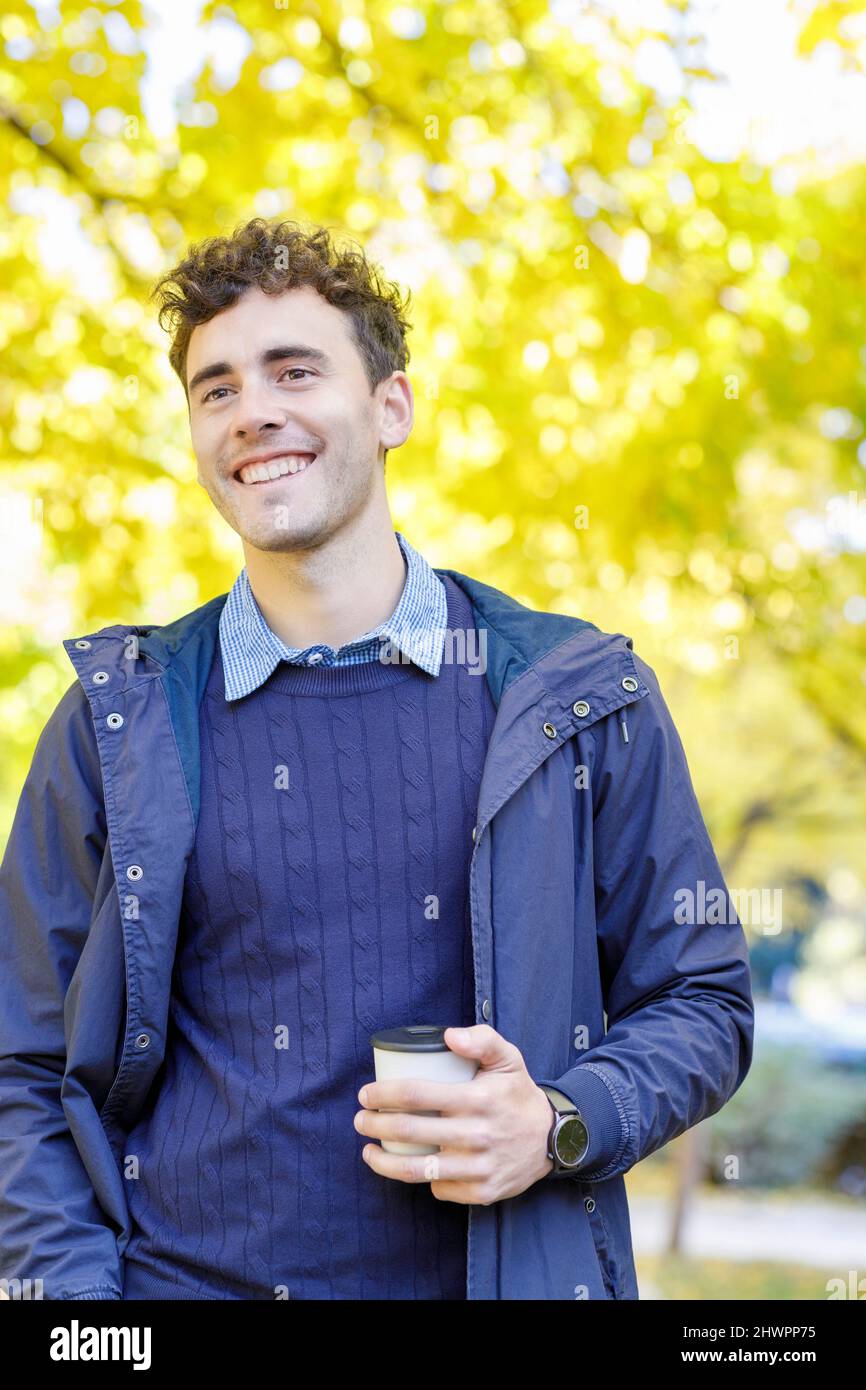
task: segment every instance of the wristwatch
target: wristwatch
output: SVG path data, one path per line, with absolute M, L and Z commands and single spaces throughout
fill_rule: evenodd
M 554 1114 L 553 1122 L 549 1133 L 547 1157 L 552 1160 L 554 1166 L 547 1176 L 554 1177 L 574 1174 L 581 1167 L 589 1148 L 589 1132 L 579 1110 L 567 1096 L 546 1084 L 539 1087 L 547 1096 Z

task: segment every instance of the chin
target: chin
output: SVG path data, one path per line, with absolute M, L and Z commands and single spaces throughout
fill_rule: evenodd
M 321 533 L 317 531 L 313 532 L 299 528 L 276 529 L 268 527 L 247 534 L 240 532 L 245 543 L 260 551 L 270 553 L 290 552 L 307 548 L 321 539 Z

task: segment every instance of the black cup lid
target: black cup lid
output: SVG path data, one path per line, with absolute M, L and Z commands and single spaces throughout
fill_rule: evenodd
M 370 1039 L 371 1045 L 378 1050 L 405 1052 L 437 1052 L 450 1050 L 444 1040 L 445 1026 L 429 1025 L 415 1025 L 380 1031 L 373 1034 Z

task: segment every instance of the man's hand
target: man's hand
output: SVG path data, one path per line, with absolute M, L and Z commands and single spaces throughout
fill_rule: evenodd
M 355 1129 L 366 1136 L 407 1143 L 438 1144 L 441 1152 L 430 1155 L 391 1154 L 375 1144 L 366 1145 L 361 1156 L 380 1175 L 411 1183 L 430 1182 L 432 1194 L 438 1199 L 483 1206 L 518 1195 L 551 1171 L 553 1164 L 547 1157 L 547 1141 L 554 1113 L 545 1093 L 531 1080 L 519 1049 L 486 1023 L 464 1029 L 446 1028 L 444 1040 L 451 1051 L 479 1060 L 479 1070 L 469 1083 L 447 1083 L 410 1079 L 368 1083 L 358 1094 L 363 1109 L 354 1116 Z M 440 1110 L 440 1116 L 421 1116 L 406 1111 Z M 384 1107 L 391 1113 L 376 1113 Z

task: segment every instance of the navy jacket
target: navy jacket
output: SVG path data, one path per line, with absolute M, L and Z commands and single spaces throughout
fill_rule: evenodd
M 746 943 L 696 800 L 683 748 L 653 672 L 633 651 L 631 639 L 567 615 L 539 612 L 458 571 L 438 569 L 463 587 L 487 636 L 486 677 L 498 709 L 481 780 L 470 872 L 476 1023 L 488 1022 L 520 1049 L 533 1079 L 553 1083 L 579 1106 L 593 1135 L 606 1137 L 589 1170 L 539 1181 L 517 1197 L 468 1209 L 467 1293 L 468 1299 L 636 1299 L 638 1294 L 623 1176 L 634 1164 L 721 1107 L 742 1083 L 751 1064 L 754 1014 Z M 123 1258 L 130 1231 L 123 1176 L 124 1145 L 163 1059 L 181 898 L 199 807 L 198 708 L 216 644 L 224 594 L 164 627 L 114 625 L 63 643 L 78 676 L 47 721 L 36 747 L 0 871 L 0 1278 L 42 1280 L 43 1298 L 120 1298 Z M 683 901 L 705 902 L 714 888 L 725 892 L 726 912 L 683 911 Z

